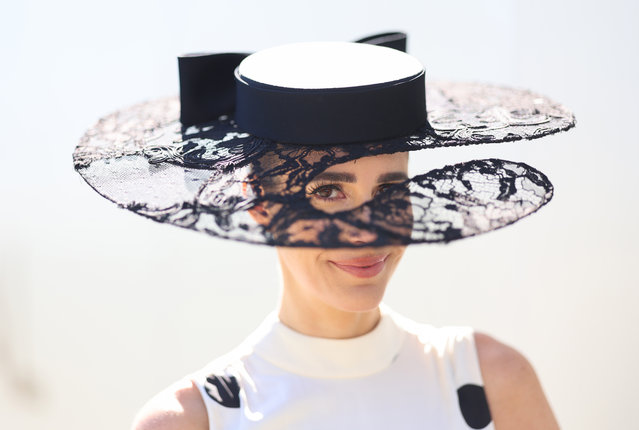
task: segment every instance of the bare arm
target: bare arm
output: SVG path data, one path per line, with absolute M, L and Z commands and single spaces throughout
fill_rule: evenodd
M 558 430 L 559 427 L 533 368 L 524 356 L 514 349 L 500 342 L 485 334 L 476 333 L 475 338 L 479 361 L 487 398 L 494 424 L 496 430 Z
M 198 389 L 191 380 L 182 380 L 164 390 L 151 399 L 138 413 L 133 423 L 132 430 L 208 430 L 208 418 L 205 406 Z

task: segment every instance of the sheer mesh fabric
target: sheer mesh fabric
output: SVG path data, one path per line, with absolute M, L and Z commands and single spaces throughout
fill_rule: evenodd
M 485 85 L 483 84 L 430 84 L 427 93 L 429 122 L 410 136 L 381 141 L 335 146 L 312 146 L 271 142 L 243 133 L 229 116 L 183 130 L 179 122 L 179 104 L 176 99 L 165 99 L 134 106 L 101 119 L 83 138 L 73 155 L 76 169 L 97 192 L 120 206 L 159 222 L 169 223 L 224 238 L 254 243 L 285 246 L 344 247 L 451 241 L 503 227 L 537 210 L 551 199 L 553 187 L 544 174 L 526 164 L 496 159 L 475 160 L 437 169 L 389 187 L 361 206 L 347 211 L 328 213 L 314 207 L 309 199 L 307 184 L 318 174 L 333 166 L 364 157 L 433 148 L 536 138 L 570 128 L 574 125 L 573 115 L 561 106 L 531 92 Z M 269 216 L 255 216 L 257 210 Z

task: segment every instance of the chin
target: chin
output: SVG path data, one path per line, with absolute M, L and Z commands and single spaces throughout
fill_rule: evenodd
M 387 280 L 381 280 L 377 282 L 370 282 L 340 283 L 339 294 L 333 295 L 333 303 L 329 303 L 335 308 L 347 312 L 368 312 L 376 309 L 382 301 L 384 296 Z
M 358 254 L 349 254 L 341 253 L 332 255 L 327 259 L 325 268 L 328 272 L 326 280 L 332 294 L 329 294 L 330 305 L 342 311 L 355 312 L 366 312 L 376 309 L 383 299 L 387 285 L 401 257 L 402 252 L 375 251 Z

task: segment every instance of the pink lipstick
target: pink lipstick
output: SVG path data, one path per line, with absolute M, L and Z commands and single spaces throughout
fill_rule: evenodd
M 389 254 L 381 255 L 365 257 L 361 257 L 337 261 L 329 260 L 333 265 L 346 272 L 360 278 L 368 278 L 373 277 L 380 273 L 384 269 L 385 261 Z

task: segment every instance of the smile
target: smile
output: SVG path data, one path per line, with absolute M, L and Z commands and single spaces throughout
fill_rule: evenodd
M 337 261 L 328 260 L 336 267 L 350 274 L 360 278 L 368 278 L 376 276 L 384 269 L 386 260 L 389 254 L 374 256 L 366 257 L 362 257 Z

